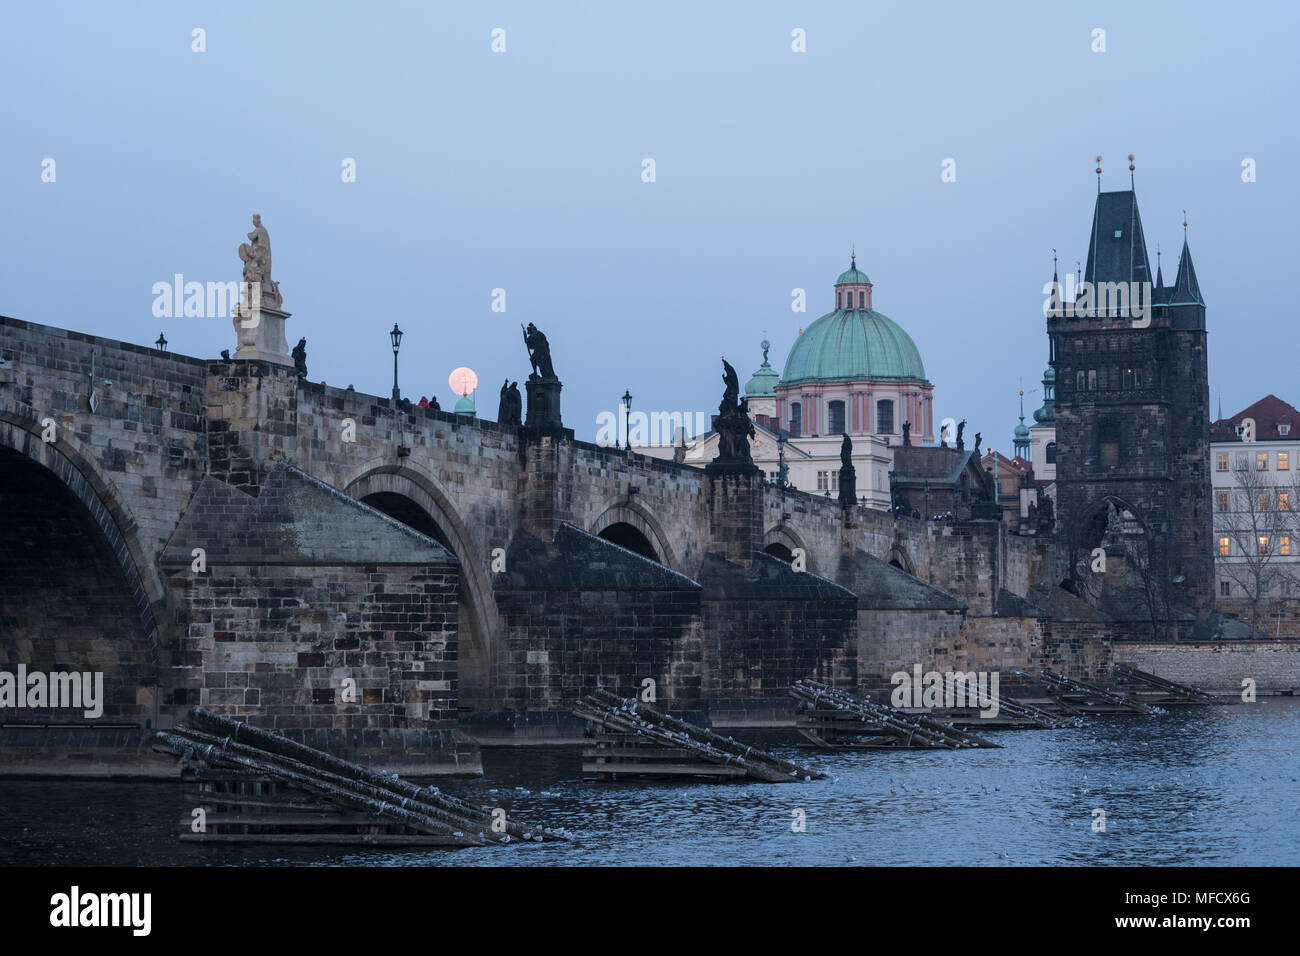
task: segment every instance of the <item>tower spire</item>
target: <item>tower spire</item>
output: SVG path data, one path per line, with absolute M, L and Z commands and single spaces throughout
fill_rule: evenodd
M 1130 174 L 1130 182 L 1131 190 L 1135 191 L 1134 174 L 1135 167 L 1134 162 L 1134 154 L 1129 154 L 1128 158 L 1130 162 L 1129 168 Z
M 1102 168 L 1101 166 L 1102 158 L 1099 154 L 1096 158 L 1096 171 L 1098 183 L 1098 194 L 1101 194 L 1101 180 Z

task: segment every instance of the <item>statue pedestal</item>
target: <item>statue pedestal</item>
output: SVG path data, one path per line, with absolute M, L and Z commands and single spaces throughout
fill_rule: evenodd
M 289 350 L 285 333 L 285 321 L 291 314 L 265 305 L 251 308 L 242 304 L 236 308 L 233 321 L 238 338 L 238 346 L 232 357 L 241 360 L 261 360 L 292 367 L 294 363 Z
M 525 428 L 540 431 L 564 431 L 561 415 L 560 396 L 562 384 L 558 379 L 545 379 L 531 376 L 526 382 L 527 400 L 526 418 L 524 424 Z

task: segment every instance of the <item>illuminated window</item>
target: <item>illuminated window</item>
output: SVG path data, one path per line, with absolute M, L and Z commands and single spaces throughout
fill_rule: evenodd
M 1279 511 L 1289 511 L 1289 492 L 1284 491 L 1278 493 L 1279 505 Z
M 1217 453 L 1217 471 L 1224 472 L 1228 471 L 1228 457 L 1227 453 Z
M 1289 470 L 1289 452 L 1283 451 L 1279 451 L 1277 454 L 1277 470 L 1284 471 Z
M 1133 387 L 1133 368 L 1126 368 L 1123 373 L 1123 388 L 1130 389 Z
M 1268 470 L 1268 452 L 1261 452 L 1257 454 L 1256 470 Z
M 1220 537 L 1218 540 L 1218 552 L 1220 556 L 1228 556 L 1230 553 L 1230 543 L 1228 537 Z
M 1280 555 L 1285 555 L 1289 556 L 1291 554 L 1290 543 L 1290 535 L 1283 535 L 1279 537 L 1279 544 L 1278 551 Z
M 1216 496 L 1218 510 L 1221 512 L 1227 512 L 1229 509 L 1229 504 L 1228 493 L 1224 492 L 1219 492 Z
M 1258 539 L 1259 555 L 1268 555 L 1270 552 L 1270 536 L 1260 536 Z
M 1259 492 L 1257 495 L 1257 504 L 1256 509 L 1258 513 L 1267 510 L 1268 496 L 1266 492 Z

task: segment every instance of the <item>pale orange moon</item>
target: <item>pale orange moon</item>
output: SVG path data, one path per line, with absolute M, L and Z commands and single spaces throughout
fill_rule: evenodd
M 451 372 L 448 381 L 455 394 L 464 396 L 475 390 L 478 383 L 477 375 L 473 370 L 467 367 L 458 367 Z

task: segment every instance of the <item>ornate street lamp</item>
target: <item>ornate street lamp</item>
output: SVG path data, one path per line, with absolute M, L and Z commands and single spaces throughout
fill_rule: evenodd
M 625 408 L 624 443 L 624 448 L 630 451 L 630 410 L 632 398 L 629 391 L 625 390 L 625 393 L 621 401 Z
M 390 332 L 390 336 L 394 358 L 394 382 L 392 396 L 395 405 L 400 399 L 400 393 L 398 385 L 398 354 L 403 334 L 395 321 L 393 330 Z
M 154 344 L 159 350 L 166 351 L 167 341 L 163 333 L 160 332 L 159 339 Z

